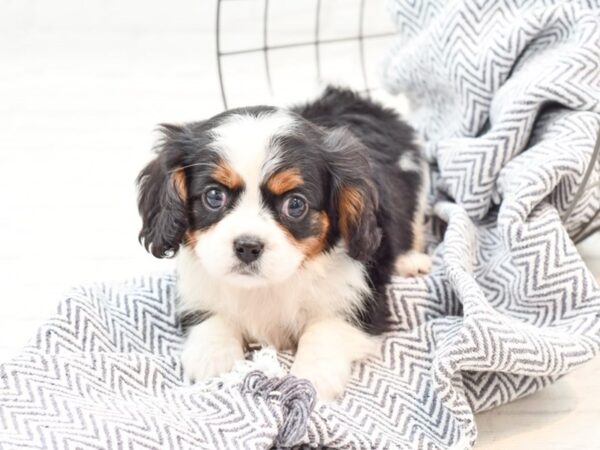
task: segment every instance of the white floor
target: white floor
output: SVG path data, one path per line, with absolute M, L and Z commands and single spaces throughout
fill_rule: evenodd
M 0 0 L 0 362 L 11 357 L 24 345 L 38 326 L 53 312 L 58 299 L 70 286 L 95 280 L 122 279 L 142 272 L 166 270 L 173 263 L 153 259 L 136 243 L 139 224 L 135 201 L 134 177 L 150 156 L 156 123 L 198 120 L 221 110 L 214 54 L 214 2 L 209 0 L 169 2 L 134 0 L 54 0 Z M 600 448 L 600 360 L 596 360 L 542 392 L 479 416 L 480 449 L 539 449 Z M 233 105 L 265 99 L 266 90 L 261 55 L 254 59 L 237 59 L 226 64 L 226 80 Z M 283 57 L 275 52 L 272 73 L 277 93 L 305 94 L 311 77 L 298 71 L 314 60 L 313 48 Z M 295 26 L 301 17 L 312 21 L 312 10 L 305 6 L 293 14 L 295 20 L 289 24 L 277 23 L 272 32 L 283 41 L 305 39 L 305 28 Z M 344 51 L 356 52 L 355 48 L 345 47 L 323 51 L 323 71 L 335 78 L 345 62 Z M 600 277 L 600 240 L 597 236 L 582 249 L 594 273 Z M 228 1 L 239 22 L 252 27 L 256 21 L 248 20 L 247 1 Z M 237 43 L 228 38 L 223 43 L 231 47 L 254 44 L 255 30 L 240 31 Z M 324 2 L 323 21 L 332 21 L 335 0 Z M 349 31 L 333 27 L 341 35 Z M 360 77 L 351 81 L 360 86 Z M 343 23 L 354 23 L 354 16 Z M 303 89 L 289 89 L 301 84 Z

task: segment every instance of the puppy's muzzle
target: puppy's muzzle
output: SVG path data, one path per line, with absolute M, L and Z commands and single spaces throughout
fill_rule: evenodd
M 249 264 L 258 259 L 263 252 L 264 247 L 264 243 L 256 237 L 248 236 L 241 236 L 234 241 L 233 245 L 235 253 L 238 259 L 247 264 Z

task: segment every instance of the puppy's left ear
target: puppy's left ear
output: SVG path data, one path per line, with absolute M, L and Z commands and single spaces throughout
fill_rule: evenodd
M 325 144 L 328 150 L 326 154 L 329 168 L 332 178 L 332 206 L 337 217 L 337 223 L 340 233 L 346 244 L 351 257 L 362 262 L 368 261 L 378 249 L 381 241 L 382 232 L 377 222 L 378 198 L 377 190 L 372 175 L 372 170 L 366 156 L 367 148 L 347 130 L 342 128 L 330 131 L 325 139 Z

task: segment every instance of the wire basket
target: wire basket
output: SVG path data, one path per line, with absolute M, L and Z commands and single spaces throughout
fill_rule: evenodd
M 317 85 L 326 81 L 342 83 L 362 92 L 384 94 L 378 83 L 376 70 L 385 51 L 393 40 L 394 32 L 384 6 L 386 0 L 218 0 L 215 26 L 217 67 L 222 101 L 225 108 L 277 99 L 281 101 L 297 101 L 300 95 L 312 93 Z
M 324 82 L 337 82 L 386 101 L 402 110 L 407 110 L 404 100 L 389 96 L 381 89 L 376 71 L 385 50 L 391 46 L 395 33 L 386 12 L 384 0 L 217 0 L 216 17 L 216 53 L 218 76 L 222 101 L 224 108 L 260 103 L 283 103 L 296 102 L 305 95 L 314 94 L 314 88 Z M 567 222 L 583 198 L 588 198 L 592 190 L 600 190 L 600 182 L 592 182 L 595 167 L 600 163 L 600 130 L 594 149 L 582 181 L 569 207 L 562 215 L 563 222 Z M 572 233 L 572 240 L 579 242 L 600 229 L 600 209 L 588 221 Z

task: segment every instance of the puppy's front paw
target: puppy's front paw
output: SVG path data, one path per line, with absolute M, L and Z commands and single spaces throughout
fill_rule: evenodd
M 217 346 L 213 344 L 201 346 L 186 345 L 182 353 L 181 358 L 185 376 L 193 382 L 204 381 L 217 376 L 231 371 L 235 362 L 244 359 L 244 353 L 241 346 Z
M 351 375 L 351 370 L 353 362 L 365 359 L 378 353 L 379 345 L 378 340 L 373 338 L 341 319 L 335 318 L 316 322 L 307 326 L 299 341 L 295 359 L 290 371 L 291 375 L 309 380 L 314 386 L 319 399 L 325 401 L 333 400 L 343 393 Z
M 420 275 L 424 275 L 430 272 L 432 267 L 431 258 L 426 254 L 415 251 L 412 251 L 398 256 L 395 262 L 395 267 L 397 274 L 403 277 L 412 277 Z
M 182 353 L 181 358 L 185 376 L 193 381 L 203 381 L 231 371 L 235 362 L 244 358 L 243 342 L 239 332 L 218 317 L 211 317 L 191 329 Z
M 323 401 L 330 401 L 334 400 L 342 394 L 350 377 L 350 365 L 342 361 L 327 361 L 315 359 L 309 360 L 296 361 L 290 369 L 290 373 L 296 377 L 305 379 L 311 382 L 316 389 L 318 398 Z

